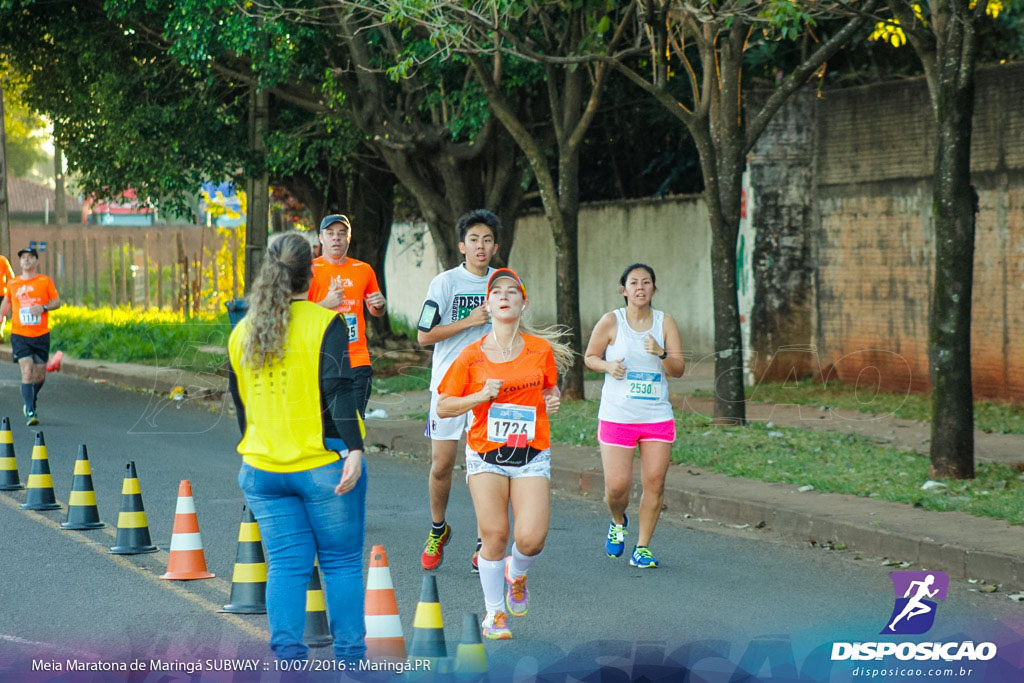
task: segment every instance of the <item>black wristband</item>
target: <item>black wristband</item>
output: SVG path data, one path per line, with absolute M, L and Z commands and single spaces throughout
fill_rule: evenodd
M 668 354 L 667 350 L 663 350 L 663 353 L 657 357 L 662 360 L 666 359 Z

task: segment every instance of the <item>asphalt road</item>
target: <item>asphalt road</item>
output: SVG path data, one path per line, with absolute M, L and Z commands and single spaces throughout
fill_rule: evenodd
M 21 511 L 24 492 L 0 493 L 0 672 L 29 672 L 33 661 L 164 659 L 178 661 L 254 657 L 270 660 L 265 616 L 218 615 L 214 610 L 227 601 L 243 499 L 237 485 L 237 425 L 231 415 L 194 402 L 172 403 L 163 398 L 55 375 L 49 378 L 40 399 L 39 412 L 58 501 L 67 503 L 78 443 L 87 443 L 103 530 L 72 532 L 58 529 L 64 514 Z M 874 641 L 893 608 L 893 586 L 880 562 L 745 534 L 710 531 L 694 520 L 665 518 L 652 545 L 663 567 L 644 571 L 603 555 L 603 537 L 608 518 L 602 502 L 555 495 L 547 549 L 530 571 L 530 614 L 512 622 L 513 641 L 486 644 L 491 671 L 526 681 L 539 671 L 556 680 L 566 671 L 618 670 L 608 680 L 677 675 L 683 665 L 701 674 L 692 680 L 729 680 L 739 663 L 760 677 L 801 675 L 820 680 L 850 680 L 852 664 L 827 661 L 833 641 Z M 370 454 L 367 545 L 383 543 L 388 551 L 405 634 L 409 641 L 423 574 L 417 560 L 428 527 L 425 462 L 382 454 Z M 109 555 L 128 460 L 136 464 L 153 542 L 165 550 L 169 546 L 179 480 L 192 481 L 208 566 L 218 577 L 210 581 L 170 582 L 155 578 L 165 571 L 166 553 L 123 557 Z M 929 634 L 911 639 L 992 641 L 1018 667 L 1024 650 L 1024 610 L 1001 595 L 982 595 L 955 581 Z M 468 569 L 475 538 L 472 510 L 463 474 L 457 473 L 449 515 L 455 534 L 437 578 L 449 650 L 454 653 L 464 613 L 483 610 L 479 581 Z M 11 415 L 22 482 L 27 480 L 34 431 L 22 423 L 16 367 L 0 366 L 0 415 Z M 968 680 L 1003 680 L 992 662 Z M 329 649 L 313 651 L 317 657 L 329 657 Z

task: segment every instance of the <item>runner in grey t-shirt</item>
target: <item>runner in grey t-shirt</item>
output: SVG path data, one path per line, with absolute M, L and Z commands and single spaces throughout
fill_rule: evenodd
M 459 218 L 456 226 L 459 233 L 459 249 L 466 259 L 464 263 L 437 276 L 431 281 L 418 324 L 418 340 L 421 345 L 434 347 L 430 387 L 431 399 L 425 435 L 431 438 L 432 458 L 428 486 L 432 526 L 421 557 L 421 565 L 426 571 L 438 568 L 443 560 L 444 548 L 450 540 L 452 531 L 445 519 L 458 443 L 466 428 L 466 416 L 444 419 L 436 416 L 437 387 L 454 360 L 465 347 L 483 337 L 491 328 L 489 315 L 484 305 L 491 258 L 498 252 L 497 237 L 501 227 L 500 221 L 491 211 L 473 210 Z M 479 537 L 472 561 L 473 572 L 477 571 L 477 554 L 480 546 Z

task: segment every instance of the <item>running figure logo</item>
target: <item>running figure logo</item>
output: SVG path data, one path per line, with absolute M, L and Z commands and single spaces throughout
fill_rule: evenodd
M 924 571 L 899 571 L 889 574 L 894 586 L 896 598 L 892 614 L 887 625 L 880 633 L 887 634 L 918 635 L 927 632 L 933 625 L 937 604 L 932 600 L 945 600 L 949 583 L 948 575 L 939 571 L 930 572 Z

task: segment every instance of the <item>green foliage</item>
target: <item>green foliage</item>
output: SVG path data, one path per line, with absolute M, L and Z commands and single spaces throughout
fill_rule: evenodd
M 11 80 L 3 77 L 3 67 L 0 61 L 0 88 L 3 92 L 4 103 L 6 146 L 8 173 L 13 177 L 26 177 L 30 175 L 34 166 L 48 158 L 41 146 L 45 132 L 46 122 L 22 102 L 20 89 L 15 87 Z
M 224 355 L 202 351 L 203 347 L 224 347 L 230 330 L 226 315 L 200 316 L 186 321 L 182 315 L 163 311 L 144 312 L 125 308 L 88 309 L 70 306 L 64 306 L 51 314 L 51 344 L 54 349 L 61 349 L 74 358 L 106 360 L 116 362 L 134 362 L 207 371 L 220 367 L 225 359 Z
M 141 200 L 164 201 L 179 213 L 190 214 L 195 191 L 203 179 L 223 179 L 240 166 L 245 128 L 240 122 L 245 114 L 244 92 L 224 82 L 212 83 L 195 78 L 184 69 L 167 60 L 161 46 L 150 37 L 113 20 L 94 4 L 54 4 L 38 2 L 10 2 L 0 9 L 0 52 L 7 56 L 14 73 L 21 79 L 26 104 L 53 120 L 55 138 L 62 144 L 70 173 L 75 174 L 80 190 L 102 197 L 117 196 L 123 189 L 134 188 Z

